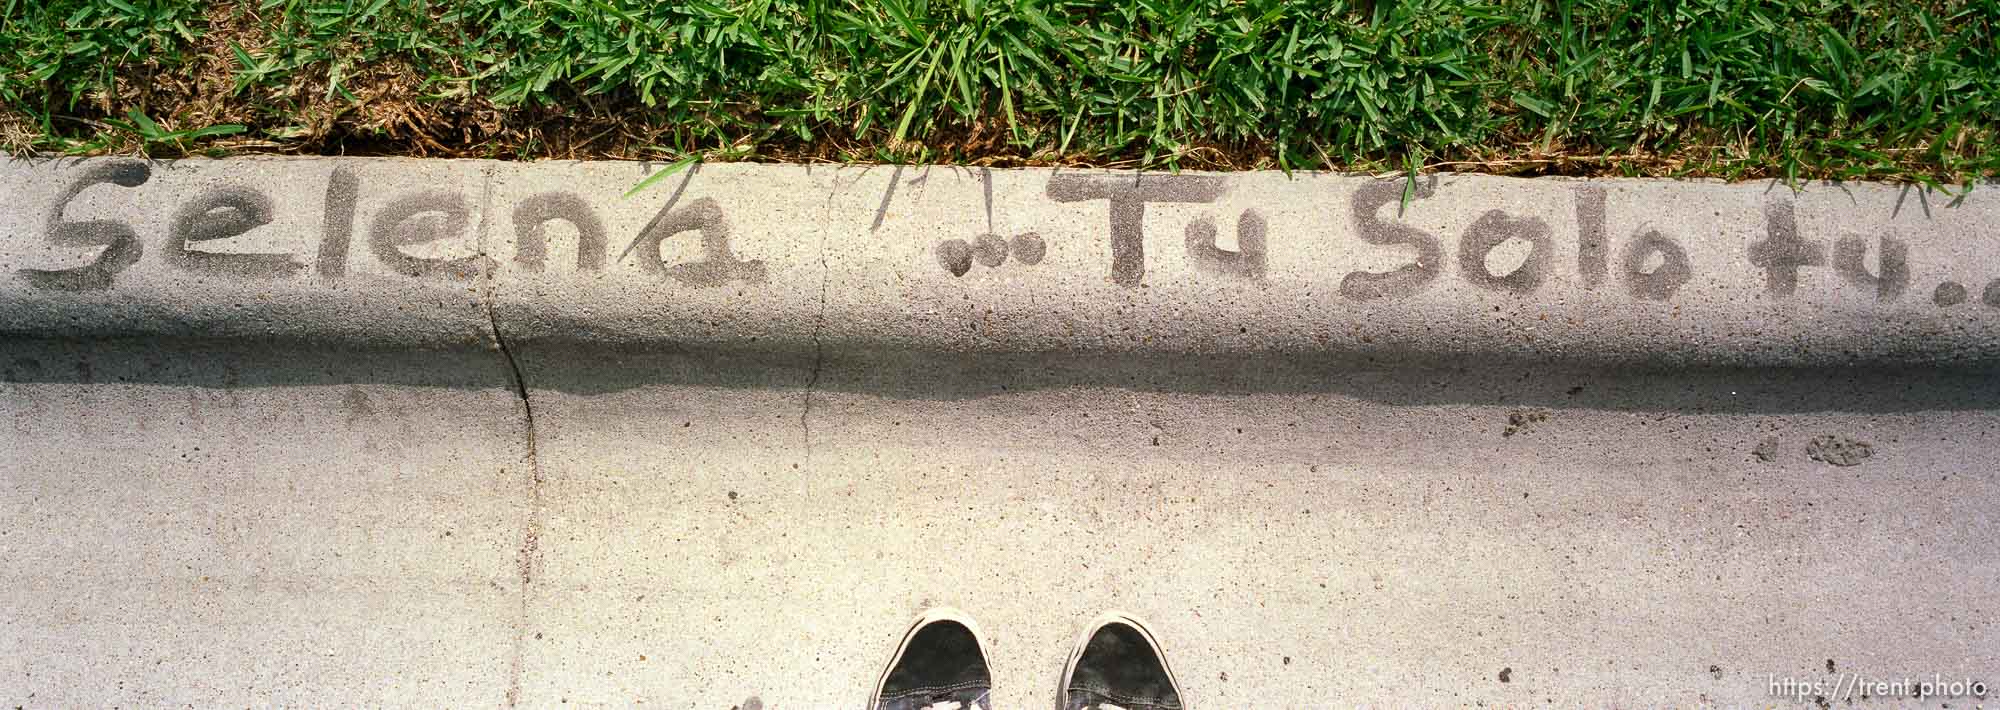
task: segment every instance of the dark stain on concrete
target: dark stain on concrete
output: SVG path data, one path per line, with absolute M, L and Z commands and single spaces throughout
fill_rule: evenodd
M 1124 287 L 1136 287 L 1143 281 L 1145 270 L 1143 227 L 1146 204 L 1158 202 L 1213 203 L 1224 192 L 1225 184 L 1221 178 L 1209 176 L 1144 174 L 1129 177 L 1117 175 L 1058 175 L 1050 177 L 1044 191 L 1050 199 L 1062 203 L 1097 200 L 1108 201 L 1110 242 L 1112 254 L 1111 277 L 1114 283 Z
M 557 191 L 540 193 L 529 198 L 514 209 L 512 216 L 517 236 L 515 261 L 533 271 L 542 272 L 548 248 L 548 225 L 556 221 L 568 222 L 576 231 L 578 243 L 576 269 L 584 271 L 598 271 L 602 268 L 608 246 L 605 226 L 586 200 L 571 193 Z
M 973 244 L 973 257 L 980 263 L 990 268 L 1004 264 L 1008 256 L 1008 245 L 1005 239 L 997 235 L 988 233 L 977 236 Z
M 88 187 L 107 183 L 129 188 L 144 184 L 150 177 L 150 167 L 144 163 L 133 161 L 95 163 L 80 179 L 67 188 L 51 207 L 48 216 L 47 241 L 53 244 L 75 247 L 105 247 L 90 264 L 70 269 L 21 269 L 16 272 L 36 288 L 67 291 L 98 291 L 110 288 L 115 275 L 138 262 L 145 249 L 134 230 L 128 223 L 110 220 L 64 221 L 63 216 L 66 206 Z
M 637 251 L 643 256 L 636 263 L 649 273 L 662 274 L 684 284 L 697 287 L 719 287 L 733 280 L 759 284 L 766 282 L 766 269 L 763 260 L 746 260 L 737 258 L 730 247 L 730 226 L 719 204 L 714 199 L 705 197 L 693 201 L 684 208 L 673 209 L 671 203 L 662 209 L 621 254 L 619 258 Z M 703 257 L 698 261 L 668 266 L 661 261 L 660 248 L 664 241 L 685 232 L 697 232 Z
M 935 249 L 936 256 L 941 266 L 955 277 L 962 277 L 970 270 L 974 257 L 972 247 L 961 239 L 950 239 L 939 244 Z
M 1955 282 L 1946 281 L 1940 284 L 1935 288 L 1932 298 L 1934 304 L 1940 307 L 1949 307 L 1964 303 L 1968 298 L 1968 292 L 1964 286 Z
M 1046 244 L 1038 233 L 1028 232 L 1014 236 L 1011 242 L 1011 250 L 1015 259 L 1026 265 L 1036 265 L 1040 263 L 1046 254 Z
M 1511 437 L 1515 435 L 1530 432 L 1535 425 L 1547 421 L 1550 415 L 1546 410 L 1530 409 L 1512 411 L 1508 417 L 1508 424 L 1502 433 L 1502 437 Z
M 1645 300 L 1662 301 L 1671 299 L 1680 287 L 1692 279 L 1692 265 L 1685 249 L 1672 239 L 1655 230 L 1644 232 L 1626 246 L 1622 260 L 1629 291 L 1634 296 Z M 1653 254 L 1658 254 L 1662 260 L 1661 264 L 1650 273 L 1643 270 Z
M 1758 443 L 1752 451 L 1753 458 L 1758 462 L 1767 463 L 1774 461 L 1779 455 L 1779 443 L 1776 437 L 1766 437 Z
M 1197 219 L 1186 227 L 1185 248 L 1195 267 L 1203 271 L 1244 279 L 1261 280 L 1267 273 L 1267 222 L 1261 213 L 1254 209 L 1245 211 L 1239 218 L 1237 228 L 1237 251 L 1227 251 L 1216 246 L 1216 225 L 1212 219 L 1205 217 Z
M 1856 236 L 1847 236 L 1835 242 L 1833 261 L 1836 271 L 1850 284 L 1875 290 L 1879 301 L 1891 301 L 1901 296 L 1909 283 L 1908 256 L 1907 245 L 1896 239 L 1884 237 L 1879 240 L 1879 273 L 1870 274 L 1864 264 L 1867 245 L 1865 240 Z
M 1857 465 L 1873 456 L 1872 445 L 1867 442 L 1843 435 L 1828 434 L 1815 437 L 1806 445 L 1805 454 L 1812 460 L 1836 466 L 1844 467 Z M 1832 662 L 1829 658 L 1828 665 L 1831 673 Z
M 322 237 L 317 257 L 317 271 L 324 278 L 338 278 L 346 274 L 346 264 L 351 245 L 359 184 L 352 171 L 345 168 L 336 168 L 331 174 L 325 194 Z
M 1380 208 L 1403 197 L 1403 186 L 1400 181 L 1377 181 L 1369 184 L 1356 191 L 1351 199 L 1351 213 L 1356 231 L 1363 240 L 1373 245 L 1405 247 L 1415 251 L 1411 262 L 1388 272 L 1356 271 L 1343 276 L 1339 292 L 1348 299 L 1361 301 L 1409 296 L 1421 290 L 1443 271 L 1444 247 L 1437 237 L 1409 226 L 1384 221 L 1376 214 Z M 1412 194 L 1413 198 L 1428 198 L 1436 193 L 1436 180 L 1416 183 Z
M 1577 189 L 1575 211 L 1579 234 L 1578 266 L 1586 288 L 1596 288 L 1604 279 L 1608 271 L 1608 240 L 1605 227 L 1605 190 L 1600 186 L 1582 186 Z
M 287 254 L 267 253 L 223 253 L 202 251 L 192 248 L 197 242 L 225 239 L 241 235 L 271 222 L 275 209 L 272 198 L 260 192 L 244 186 L 224 186 L 211 189 L 181 207 L 174 216 L 164 251 L 164 262 L 182 269 L 231 275 L 244 278 L 273 277 L 291 275 L 306 267 Z
M 1485 213 L 1468 228 L 1460 239 L 1458 262 L 1461 275 L 1467 282 L 1488 289 L 1524 294 L 1533 292 L 1543 282 L 1553 256 L 1551 229 L 1544 221 L 1533 217 L 1514 217 L 1503 211 L 1492 210 Z M 1520 266 L 1505 274 L 1494 274 L 1489 271 L 1485 261 L 1491 252 L 1505 243 L 1517 240 L 1530 244 L 1530 253 Z
M 347 421 L 352 422 L 376 414 L 377 411 L 367 394 L 358 388 L 350 388 L 343 398 L 343 406 L 347 414 Z
M 1799 236 L 1793 205 L 1786 200 L 1767 204 L 1764 209 L 1767 238 L 1750 244 L 1748 253 L 1751 263 L 1765 271 L 1766 293 L 1777 296 L 1791 296 L 1796 292 L 1799 279 L 1799 268 L 1805 266 L 1824 266 L 1827 261 L 1824 241 L 1803 239 Z
M 414 276 L 449 276 L 468 279 L 491 268 L 490 259 L 482 255 L 454 258 L 429 258 L 413 256 L 402 251 L 401 247 L 464 238 L 471 214 L 461 195 L 443 190 L 428 190 L 398 197 L 382 208 L 371 224 L 368 241 L 372 253 L 378 261 L 399 273 Z

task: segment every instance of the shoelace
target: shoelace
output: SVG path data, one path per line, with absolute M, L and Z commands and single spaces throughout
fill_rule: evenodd
M 918 710 L 990 710 L 989 692 L 983 693 L 969 704 L 954 700 L 940 701 L 924 706 Z

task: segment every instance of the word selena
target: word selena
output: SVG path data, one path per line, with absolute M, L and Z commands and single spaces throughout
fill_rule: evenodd
M 294 255 L 274 253 L 217 253 L 192 248 L 201 242 L 238 236 L 272 221 L 275 211 L 271 197 L 243 185 L 224 185 L 207 190 L 180 207 L 171 219 L 163 250 L 165 263 L 187 270 L 254 278 L 292 275 L 308 267 Z M 111 220 L 70 221 L 62 216 L 67 205 L 85 189 L 102 183 L 135 188 L 151 179 L 150 167 L 142 162 L 120 161 L 94 164 L 54 202 L 49 214 L 47 240 L 64 246 L 105 247 L 91 263 L 68 269 L 22 269 L 18 273 L 36 287 L 54 290 L 82 291 L 109 289 L 118 273 L 138 262 L 146 248 L 129 223 Z M 397 196 L 375 215 L 367 231 L 366 246 L 377 260 L 398 272 L 414 276 L 473 276 L 493 268 L 491 257 L 424 258 L 405 253 L 403 247 L 449 239 L 463 234 L 471 213 L 461 194 L 440 190 L 425 190 Z M 637 260 L 642 268 L 694 287 L 718 286 L 733 281 L 764 282 L 765 270 L 762 261 L 737 259 L 731 251 L 729 225 L 716 201 L 704 197 L 677 208 L 671 201 L 637 235 L 623 253 L 648 249 L 655 255 L 665 240 L 690 231 L 700 236 L 702 259 L 669 267 L 656 258 Z M 584 270 L 601 270 L 608 247 L 604 225 L 586 201 L 571 193 L 552 191 L 534 195 L 517 204 L 511 215 L 520 241 L 514 261 L 539 272 L 546 257 L 548 224 L 565 221 L 578 232 L 577 266 Z M 338 278 L 346 274 L 360 184 L 351 171 L 338 167 L 329 178 L 319 247 L 312 268 L 323 277 Z

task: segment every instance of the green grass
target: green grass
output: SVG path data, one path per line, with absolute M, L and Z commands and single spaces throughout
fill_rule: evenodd
M 682 0 L 275 0 L 205 3 L 182 0 L 1 0 L 0 85 L 5 146 L 12 151 L 303 152 L 486 156 L 919 161 L 1392 171 L 1450 169 L 1501 172 L 1908 180 L 1949 185 L 1994 176 L 2000 166 L 2000 0 L 1425 0 L 1346 3 L 1320 0 Z

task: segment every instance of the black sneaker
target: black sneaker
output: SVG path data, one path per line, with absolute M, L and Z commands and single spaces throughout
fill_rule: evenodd
M 1113 708 L 1125 710 L 1184 710 L 1179 686 L 1166 662 L 1161 646 L 1142 622 L 1127 614 L 1108 612 L 1089 624 L 1073 650 L 1063 674 L 1060 689 L 1062 710 L 1095 710 Z
M 935 608 L 920 616 L 905 635 L 879 680 L 869 706 L 870 710 L 989 710 L 991 679 L 978 628 L 969 617 L 953 609 Z

